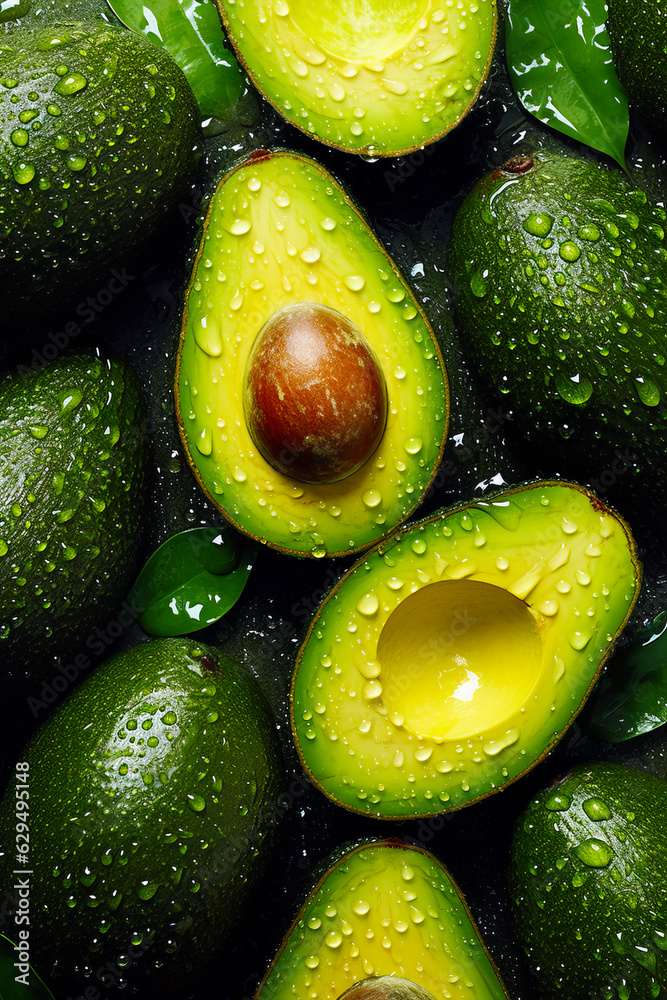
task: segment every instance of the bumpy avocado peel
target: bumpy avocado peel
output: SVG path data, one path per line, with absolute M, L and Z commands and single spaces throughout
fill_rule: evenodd
M 103 626 L 116 615 L 132 581 L 139 561 L 147 483 L 147 448 L 144 401 L 136 373 L 127 361 L 90 350 L 63 356 L 41 367 L 12 369 L 0 378 L 0 642 L 5 667 L 24 665 L 37 674 L 50 656 L 61 655 L 88 641 L 96 626 Z
M 516 156 L 480 181 L 462 203 L 454 222 L 448 260 L 455 290 L 457 323 L 466 354 L 485 385 L 490 387 L 529 441 L 559 458 L 559 471 L 601 489 L 622 480 L 623 487 L 635 483 L 659 497 L 665 478 L 664 454 L 667 437 L 664 402 L 666 390 L 663 318 L 667 302 L 667 248 L 665 244 L 665 211 L 613 167 L 560 152 L 541 150 L 530 156 Z
M 100 20 L 63 21 L 41 26 L 18 24 L 3 38 L 0 98 L 0 231 L 2 235 L 2 285 L 6 308 L 20 318 L 44 313 L 108 273 L 111 266 L 145 240 L 174 203 L 194 169 L 201 135 L 197 104 L 185 76 L 169 54 L 139 34 Z
M 622 1000 L 626 997 L 657 997 L 667 986 L 665 951 L 666 920 L 664 884 L 667 873 L 665 834 L 667 827 L 667 783 L 660 778 L 621 763 L 594 762 L 577 766 L 537 793 L 515 823 L 509 874 L 516 930 L 542 995 L 572 1000 L 585 996 Z
M 637 599 L 642 571 L 627 524 L 593 495 L 576 484 L 558 481 L 528 485 L 431 516 L 399 531 L 362 558 L 337 582 L 313 617 L 296 661 L 291 688 L 291 724 L 296 747 L 305 771 L 325 795 L 351 811 L 387 819 L 430 815 L 464 807 L 502 788 L 532 767 L 549 752 L 580 710 Z
M 92 969 L 93 981 L 109 989 L 145 983 L 185 987 L 188 979 L 234 938 L 238 923 L 271 858 L 282 793 L 282 760 L 271 713 L 252 674 L 216 648 L 179 638 L 147 641 L 114 655 L 88 676 L 47 720 L 24 749 L 21 759 L 29 778 L 32 876 L 30 880 L 30 953 L 41 975 L 62 991 L 83 989 Z M 4 885 L 12 885 L 15 859 L 17 797 L 11 781 L 0 805 L 0 873 Z

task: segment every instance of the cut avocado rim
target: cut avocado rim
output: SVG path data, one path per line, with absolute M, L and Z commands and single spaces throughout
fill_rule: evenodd
M 353 198 L 328 170 L 308 156 L 289 149 L 260 149 L 244 159 L 222 175 L 210 196 L 203 223 L 203 235 L 207 232 L 218 192 L 241 170 L 270 160 L 300 163 L 317 174 L 367 236 L 369 243 L 403 296 L 396 300 L 402 307 L 410 305 L 420 338 L 417 345 L 429 362 L 417 378 L 423 378 L 427 391 L 436 386 L 438 399 L 411 409 L 420 416 L 419 432 L 429 439 L 423 451 L 421 438 L 414 438 L 416 451 L 405 454 L 400 493 L 392 496 L 393 482 L 384 480 L 389 471 L 370 474 L 370 470 L 385 441 L 387 449 L 395 448 L 405 404 L 411 390 L 398 391 L 405 373 L 384 372 L 399 408 L 394 414 L 391 432 L 388 424 L 374 455 L 359 469 L 340 483 L 326 484 L 304 484 L 276 470 L 258 453 L 251 460 L 284 492 L 297 486 L 305 498 L 302 507 L 339 503 L 348 507 L 352 492 L 362 498 L 367 492 L 379 493 L 387 524 L 379 520 L 372 522 L 373 508 L 360 501 L 353 517 L 349 515 L 324 540 L 326 550 L 323 554 L 312 545 L 299 547 L 270 537 L 270 522 L 260 524 L 247 513 L 240 517 L 230 510 L 235 497 L 230 491 L 224 501 L 211 489 L 200 469 L 185 422 L 181 386 L 183 374 L 183 353 L 191 305 L 191 293 L 197 282 L 199 267 L 205 248 L 202 234 L 191 268 L 191 274 L 184 296 L 184 306 L 175 367 L 174 390 L 176 421 L 188 464 L 204 494 L 235 528 L 257 541 L 288 555 L 315 558 L 353 555 L 377 543 L 412 515 L 432 486 L 441 463 L 447 441 L 451 404 L 449 379 L 441 346 L 419 299 Z M 392 352 L 366 333 L 371 347 L 388 358 Z M 354 542 L 343 545 L 336 537 L 344 535 Z M 371 527 L 361 537 L 364 516 Z M 332 536 L 335 540 L 330 550 L 327 543 Z M 325 298 L 323 304 L 336 304 Z M 407 325 L 401 336 L 407 337 Z
M 437 5 L 429 0 L 413 0 L 414 9 L 407 16 L 399 4 L 393 11 L 379 10 L 373 23 L 390 29 L 393 40 L 383 45 L 370 30 L 365 16 L 374 3 L 369 0 L 361 14 L 365 22 L 363 31 L 349 19 L 341 18 L 340 4 L 333 3 L 338 19 L 335 27 L 341 37 L 332 32 L 328 44 L 320 47 L 313 39 L 312 20 L 322 17 L 321 8 L 309 6 L 308 2 L 295 0 L 294 6 L 299 8 L 303 26 L 293 25 L 303 51 L 303 59 L 296 59 L 298 68 L 290 67 L 292 81 L 307 76 L 311 69 L 317 70 L 323 61 L 333 60 L 341 72 L 340 81 L 337 76 L 329 95 L 337 88 L 344 93 L 344 83 L 368 66 L 374 76 L 383 74 L 385 60 L 390 59 L 414 38 L 425 18 L 443 13 Z M 499 20 L 497 0 L 489 1 L 491 20 L 488 43 L 488 54 L 475 87 L 470 90 L 468 98 L 451 121 L 432 130 L 425 128 L 420 136 L 385 147 L 377 140 L 361 143 L 337 141 L 314 127 L 310 128 L 300 120 L 303 114 L 281 106 L 277 97 L 267 92 L 268 88 L 260 80 L 261 71 L 254 70 L 242 45 L 238 42 L 225 0 L 215 0 L 224 29 L 240 64 L 257 91 L 283 118 L 310 138 L 314 138 L 328 146 L 345 152 L 375 158 L 398 157 L 412 153 L 443 138 L 463 120 L 475 104 L 488 78 L 496 46 Z M 407 92 L 400 84 L 390 80 L 383 96 L 389 102 L 402 100 Z M 278 20 L 291 20 L 290 3 L 279 0 L 273 7 L 285 12 Z M 332 111 L 319 113 L 327 124 L 335 119 Z M 447 64 L 452 55 L 436 60 L 437 65 Z M 362 120 L 363 107 L 353 109 Z M 428 125 L 430 118 L 425 113 L 421 124 Z M 293 94 L 296 90 L 293 81 L 287 92 Z M 366 50 L 360 45 L 361 38 L 368 45 Z M 333 95 L 334 107 L 341 97 Z
M 584 486 L 563 480 L 537 480 L 441 511 L 399 529 L 363 555 L 335 582 L 313 617 L 296 658 L 290 690 L 290 725 L 299 760 L 311 782 L 329 799 L 351 811 L 383 820 L 418 818 L 458 809 L 484 798 L 520 778 L 548 755 L 580 712 L 639 596 L 642 569 L 634 540 L 625 520 Z M 529 491 L 551 491 L 574 491 L 621 534 L 623 544 L 609 553 L 623 567 L 622 587 L 587 614 L 608 614 L 602 625 L 596 618 L 589 637 L 585 633 L 586 622 L 577 622 L 567 640 L 573 651 L 564 709 L 550 709 L 551 699 L 558 701 L 557 685 L 567 673 L 568 663 L 560 660 L 562 634 L 548 623 L 557 613 L 545 599 L 538 610 L 529 605 L 538 572 L 530 569 L 512 583 L 512 590 L 474 578 L 461 561 L 456 563 L 460 578 L 422 580 L 387 613 L 380 603 L 379 625 L 372 624 L 379 608 L 373 582 L 380 560 L 391 562 L 395 546 L 411 547 L 413 554 L 427 549 L 428 529 Z M 372 800 L 382 753 L 392 742 L 378 743 L 372 735 L 364 752 L 353 745 L 352 732 L 372 733 L 378 714 L 380 704 L 384 727 L 402 729 L 408 736 L 395 738 L 394 769 L 419 772 L 420 764 L 428 764 L 431 792 L 416 806 L 390 790 Z M 330 666 L 340 675 L 332 689 L 343 692 L 347 683 L 362 694 L 351 709 L 344 693 L 339 701 L 349 713 L 338 730 L 332 722 L 333 743 L 324 749 L 320 767 L 312 748 L 316 740 L 325 741 L 323 721 L 328 710 L 326 685 L 313 696 L 308 688 L 315 684 L 318 652 L 324 675 Z M 477 789 L 466 787 L 466 770 L 456 775 L 455 744 L 474 746 L 486 769 Z M 462 633 L 465 644 L 462 661 L 468 680 L 448 680 L 452 645 Z M 428 702 L 437 669 L 451 686 L 443 692 L 465 708 L 455 717 L 441 691 Z M 547 715 L 531 729 L 527 704 L 545 692 Z M 344 764 L 336 745 L 340 737 L 359 770 L 342 774 Z M 512 690 L 508 682 L 518 656 L 531 665 Z M 498 656 L 486 660 L 492 628 L 502 629 Z M 483 726 L 476 726 L 472 699 L 482 692 Z M 350 580 L 353 607 L 334 604 Z M 399 565 L 386 571 L 390 590 L 401 573 Z M 309 656 L 308 675 L 298 691 L 302 663 Z M 520 748 L 533 737 L 536 750 L 523 757 Z M 359 774 L 368 775 L 365 788 L 354 785 Z M 345 634 L 346 625 L 354 634 L 355 649 Z M 583 573 L 579 579 L 584 589 L 592 583 Z M 310 642 L 321 643 L 321 650 L 309 651 Z M 559 568 L 561 555 L 555 551 L 554 564 Z M 407 758 L 408 737 L 414 761 Z M 447 566 L 445 545 L 440 561 Z M 414 570 L 403 573 L 409 582 Z
M 411 922 L 418 932 L 433 921 L 445 920 L 442 912 L 420 913 L 415 894 L 409 890 L 423 879 L 431 891 L 446 895 L 446 917 L 458 917 L 458 928 L 463 937 L 463 944 L 470 949 L 467 960 L 483 963 L 480 980 L 486 985 L 489 997 L 497 992 L 498 997 L 509 997 L 498 968 L 488 949 L 477 922 L 459 885 L 446 865 L 432 852 L 420 845 L 392 837 L 377 838 L 369 836 L 341 844 L 317 865 L 297 913 L 287 930 L 255 993 L 255 1000 L 262 1000 L 263 989 L 271 983 L 272 975 L 285 956 L 293 961 L 297 956 L 290 952 L 290 941 L 306 920 L 313 903 L 331 878 L 344 878 L 350 863 L 367 860 L 373 868 L 390 869 L 389 858 L 401 858 L 402 864 L 395 867 L 402 903 L 413 916 Z M 403 959 L 399 946 L 398 961 L 394 950 L 387 952 L 387 969 L 366 974 L 370 976 L 395 974 L 397 964 L 402 966 L 402 975 L 425 987 L 433 970 L 425 967 L 431 963 L 419 961 L 419 952 L 411 961 L 408 941 L 411 935 L 407 926 L 402 926 L 397 935 L 399 942 L 406 937 L 405 949 L 407 960 Z M 364 921 L 372 919 L 373 907 L 365 896 L 383 895 L 377 885 L 362 891 L 369 875 L 361 865 L 356 871 L 360 873 L 358 894 L 351 892 L 355 884 L 353 871 L 346 879 L 346 898 L 340 897 L 346 908 L 351 907 L 351 918 Z M 426 949 L 426 958 L 436 962 L 445 960 L 458 965 L 462 957 L 450 945 L 444 945 L 442 955 L 436 949 Z M 323 934 L 326 943 L 326 927 L 317 926 L 319 917 L 312 924 L 306 923 L 307 933 L 313 935 Z M 343 914 L 324 910 L 324 918 L 332 923 L 341 918 L 349 925 Z M 468 921 L 466 930 L 462 931 L 460 925 L 461 918 Z M 492 989 L 489 980 L 491 976 L 498 990 Z M 439 926 L 438 937 L 442 941 L 443 927 Z M 348 970 L 349 979 L 361 982 Z M 279 996 L 281 984 L 278 980 L 276 989 Z M 458 915 L 450 912 L 460 907 Z M 325 944 L 324 951 L 333 950 Z

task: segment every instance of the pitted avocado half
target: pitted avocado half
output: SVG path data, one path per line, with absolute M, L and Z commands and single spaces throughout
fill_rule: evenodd
M 323 0 L 315 4 L 305 0 L 276 0 L 268 5 L 259 0 L 217 0 L 223 22 L 239 58 L 257 88 L 289 122 L 321 141 L 350 152 L 393 157 L 431 143 L 452 129 L 472 107 L 488 74 L 496 37 L 497 14 L 495 0 L 461 0 L 455 5 L 434 0 L 407 0 L 390 4 L 383 0 Z
M 298 753 L 309 776 L 328 797 L 351 810 L 387 819 L 432 814 L 462 807 L 502 787 L 528 770 L 553 747 L 580 709 L 617 636 L 627 621 L 640 587 L 640 567 L 629 527 L 597 498 L 576 484 L 558 481 L 528 485 L 437 514 L 399 532 L 361 559 L 342 577 L 315 614 L 297 658 L 291 692 L 292 729 Z
M 306 157 L 288 152 L 259 153 L 222 178 L 211 200 L 186 301 L 176 373 L 176 404 L 181 436 L 191 464 L 204 491 L 238 529 L 284 552 L 315 557 L 347 554 L 378 541 L 408 517 L 421 500 L 438 468 L 447 434 L 449 410 L 448 382 L 438 343 L 412 291 L 350 199 L 327 171 Z M 367 418 L 357 408 L 374 396 L 382 429 L 378 444 L 371 433 L 367 458 L 356 470 L 341 472 L 335 455 L 329 481 L 309 481 L 318 470 L 294 468 L 304 456 L 313 463 L 321 457 L 314 425 L 323 423 L 318 410 L 334 404 L 324 424 L 325 432 L 340 416 L 343 430 L 355 431 Z M 319 333 L 283 359 L 284 327 L 296 333 L 305 313 L 327 314 Z M 289 421 L 305 413 L 306 389 L 314 382 L 320 390 L 298 442 Z M 258 409 L 261 405 L 270 430 L 277 430 L 273 462 L 268 460 Z M 268 403 L 249 391 L 253 373 L 261 389 L 276 391 Z M 319 354 L 325 358 L 317 379 L 303 373 Z M 291 373 L 296 375 L 289 389 L 277 383 Z M 372 369 L 378 379 L 363 383 L 358 379 Z M 295 315 L 281 326 L 286 309 Z
M 308 896 L 256 994 L 256 1000 L 290 1000 L 294 997 L 317 996 L 335 1000 L 356 984 L 355 1000 L 380 996 L 421 998 L 425 995 L 456 1000 L 504 1000 L 507 994 L 458 887 L 442 864 L 431 853 L 397 840 L 361 842 L 341 849 L 327 864 L 325 872 Z M 388 989 L 385 977 L 398 977 L 401 991 Z

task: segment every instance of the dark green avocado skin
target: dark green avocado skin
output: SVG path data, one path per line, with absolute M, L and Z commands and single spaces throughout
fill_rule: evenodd
M 664 138 L 667 134 L 667 8 L 654 0 L 607 0 L 607 25 L 614 64 L 619 78 L 627 90 L 630 101 L 650 129 Z
M 38 27 L 17 23 L 2 39 L 0 71 L 0 283 L 6 319 L 2 332 L 15 336 L 19 322 L 43 315 L 79 295 L 96 281 L 109 280 L 111 268 L 144 242 L 176 201 L 196 166 L 201 134 L 198 106 L 186 78 L 169 53 L 140 34 L 99 19 L 92 21 L 63 21 Z
M 224 964 L 227 948 L 266 869 L 281 810 L 283 775 L 278 737 L 273 718 L 253 674 L 215 648 L 182 638 L 144 641 L 106 660 L 69 694 L 22 750 L 0 805 L 0 877 L 4 887 L 14 886 L 24 841 L 17 833 L 17 815 L 28 813 L 30 865 L 18 871 L 29 882 L 30 956 L 36 970 L 58 998 L 192 996 L 196 977 L 214 956 Z M 13 926 L 26 907 L 9 893 L 5 901 L 8 926 Z
M 594 762 L 578 765 L 535 795 L 515 824 L 509 868 L 509 880 L 516 930 L 539 988 L 538 995 L 563 1000 L 621 1000 L 630 997 L 645 1000 L 662 996 L 667 985 L 665 881 L 667 877 L 667 783 L 660 778 L 620 763 Z
M 133 579 L 139 559 L 146 488 L 147 439 L 143 395 L 135 372 L 125 360 L 101 356 L 93 350 L 61 357 L 37 370 L 16 368 L 0 377 L 0 654 L 4 667 L 37 676 L 49 657 L 75 648 L 90 653 L 92 632 L 115 617 Z
M 667 464 L 664 459 L 667 442 L 667 370 L 664 319 L 667 308 L 667 254 L 664 210 L 640 190 L 632 187 L 619 170 L 596 161 L 550 150 L 511 160 L 480 181 L 467 196 L 455 217 L 447 261 L 456 299 L 456 321 L 466 354 L 486 390 L 491 390 L 518 429 L 522 442 L 534 447 L 541 462 L 556 464 L 543 471 L 573 476 L 605 494 L 611 485 L 631 487 L 644 504 L 647 488 L 657 498 L 667 483 Z

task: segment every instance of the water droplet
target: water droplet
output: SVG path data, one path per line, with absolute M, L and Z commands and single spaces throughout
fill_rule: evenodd
M 12 166 L 12 170 L 15 181 L 21 185 L 29 183 L 35 176 L 36 170 L 34 164 L 24 161 L 20 161 Z
M 205 799 L 201 795 L 188 793 L 187 798 L 188 805 L 191 810 L 195 812 L 200 812 L 204 810 L 206 805 Z
M 139 898 L 143 900 L 149 900 L 155 895 L 159 887 L 156 883 L 154 883 L 147 881 L 142 881 L 137 891 Z
M 421 438 L 417 437 L 413 437 L 408 439 L 403 443 L 403 447 L 406 452 L 411 455 L 415 455 L 420 453 L 423 447 L 423 442 Z
M 599 228 L 593 224 L 587 224 L 579 228 L 577 234 L 579 238 L 588 241 L 598 241 L 601 235 Z
M 324 940 L 326 945 L 330 948 L 334 949 L 339 948 L 341 944 L 343 939 L 341 934 L 337 931 L 333 930 L 327 933 Z
M 602 821 L 610 819 L 612 815 L 611 810 L 607 804 L 602 800 L 593 796 L 583 802 L 583 808 L 589 818 L 594 821 Z
M 574 262 L 580 257 L 581 251 L 577 244 L 571 241 L 564 241 L 559 248 L 559 254 L 562 259 L 567 262 Z
M 558 374 L 555 379 L 556 387 L 559 393 L 566 402 L 574 404 L 581 404 L 587 402 L 591 396 L 593 391 L 593 387 L 592 383 L 586 376 L 582 376 L 578 374 L 570 377 L 560 374 Z
M 523 225 L 524 230 L 531 235 L 543 238 L 549 235 L 555 219 L 547 213 L 533 213 L 524 220 Z
M 555 792 L 547 798 L 544 804 L 546 809 L 550 811 L 563 811 L 568 810 L 571 804 L 571 800 L 569 796 L 561 793 Z
M 357 602 L 356 607 L 357 611 L 361 614 L 368 617 L 375 615 L 379 608 L 379 600 L 376 594 L 370 593 L 364 596 Z
M 505 749 L 515 743 L 519 740 L 520 734 L 518 730 L 512 729 L 497 739 L 489 742 L 483 745 L 483 752 L 488 756 L 495 757 Z
M 607 867 L 611 862 L 614 856 L 614 852 L 607 843 L 596 838 L 590 838 L 577 845 L 574 849 L 574 853 L 586 866 L 596 868 Z
M 66 162 L 69 169 L 77 172 L 85 168 L 87 161 L 87 156 L 79 154 L 81 155 L 72 155 L 68 157 Z
M 645 405 L 653 407 L 659 405 L 661 398 L 661 393 L 657 384 L 650 378 L 646 376 L 638 376 L 635 380 L 636 391 L 640 399 Z
M 321 258 L 321 251 L 316 247 L 310 247 L 300 252 L 300 258 L 306 263 L 315 263 Z
M 23 147 L 27 145 L 29 140 L 29 133 L 24 129 L 18 128 L 11 131 L 10 138 L 13 144 L 18 147 Z
M 365 900 L 358 900 L 352 904 L 352 908 L 353 912 L 360 916 L 364 916 L 369 913 L 370 909 L 370 904 Z
M 470 282 L 470 289 L 474 296 L 478 298 L 483 298 L 486 296 L 488 289 L 488 285 L 486 280 L 487 271 L 483 273 L 476 271 L 471 275 Z
M 380 505 L 382 501 L 382 495 L 377 489 L 368 489 L 362 493 L 362 500 L 365 506 L 372 509 Z
M 365 285 L 365 279 L 359 275 L 353 275 L 345 277 L 344 282 L 349 289 L 353 291 L 359 291 L 363 289 Z
M 252 224 L 249 219 L 235 218 L 231 223 L 228 231 L 233 235 L 243 235 L 250 231 Z
M 78 72 L 73 72 L 62 76 L 58 83 L 54 86 L 54 92 L 62 96 L 71 96 L 81 91 L 87 86 L 88 82 L 87 78 Z

